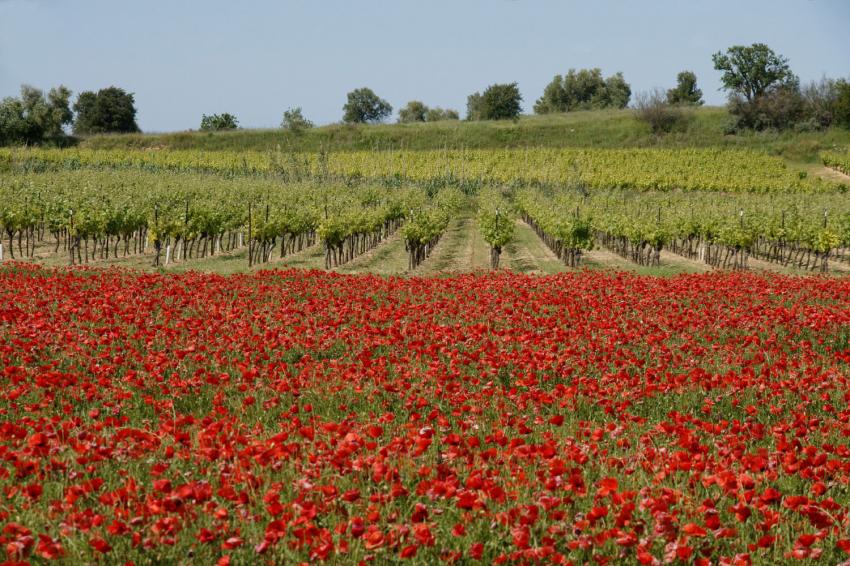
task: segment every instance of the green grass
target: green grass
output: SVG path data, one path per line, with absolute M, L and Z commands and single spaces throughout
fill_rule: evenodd
M 793 161 L 814 162 L 818 160 L 818 152 L 837 146 L 850 146 L 850 130 L 833 129 L 822 132 L 771 132 L 725 135 L 724 131 L 731 118 L 723 107 L 707 107 L 694 110 L 693 118 L 686 131 L 660 136 L 653 135 L 645 124 L 635 120 L 630 110 L 583 111 L 547 116 L 523 116 L 519 121 L 481 122 L 450 121 L 421 124 L 353 125 L 334 124 L 295 134 L 276 129 L 223 132 L 189 132 L 92 136 L 81 141 L 83 147 L 103 149 L 128 148 L 156 148 L 218 150 L 272 150 L 276 148 L 313 152 L 324 148 L 330 150 L 376 150 L 402 147 L 415 150 L 464 147 L 471 148 L 542 147 L 591 147 L 606 148 L 629 147 L 739 147 L 761 149 Z

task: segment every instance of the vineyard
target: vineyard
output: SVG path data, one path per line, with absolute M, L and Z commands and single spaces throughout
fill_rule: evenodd
M 846 186 L 809 177 L 788 167 L 782 159 L 751 150 L 705 149 L 629 149 L 559 150 L 540 148 L 517 150 L 469 150 L 447 149 L 440 151 L 406 151 L 401 149 L 378 152 L 301 153 L 293 152 L 213 152 L 141 150 L 76 150 L 0 149 L 0 165 L 26 170 L 108 168 L 211 173 L 226 175 L 272 176 L 289 181 L 322 178 L 349 182 L 360 180 L 408 181 L 426 185 L 453 184 L 472 189 L 488 185 L 525 186 L 529 185 L 558 187 L 579 182 L 591 189 L 621 188 L 642 191 L 698 191 L 766 193 L 781 192 L 813 193 L 846 190 Z
M 821 156 L 822 162 L 827 166 L 847 175 L 850 175 L 850 150 L 841 152 L 839 151 L 824 152 Z
M 324 269 L 343 267 L 389 241 L 403 241 L 407 273 L 416 273 L 458 217 L 473 217 L 480 236 L 489 248 L 489 266 L 499 268 L 503 250 L 516 240 L 517 220 L 529 227 L 566 269 L 579 268 L 590 250 L 604 249 L 637 266 L 659 267 L 672 253 L 683 261 L 720 269 L 748 269 L 752 263 L 799 271 L 850 271 L 850 206 L 844 185 L 823 181 L 788 168 L 782 160 L 752 151 L 706 150 L 531 150 L 446 151 L 325 154 L 259 153 L 242 154 L 157 151 L 6 150 L 2 155 L 5 171 L 0 176 L 0 258 L 74 265 L 133 257 L 152 267 L 165 267 L 228 254 L 243 256 L 245 270 L 321 249 Z

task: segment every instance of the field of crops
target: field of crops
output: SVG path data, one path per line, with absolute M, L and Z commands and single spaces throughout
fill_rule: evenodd
M 636 265 L 659 266 L 663 250 L 714 268 L 747 269 L 750 257 L 791 269 L 826 272 L 847 262 L 850 245 L 850 208 L 845 185 L 827 182 L 790 169 L 779 159 L 751 151 L 697 150 L 535 150 L 519 151 L 476 151 L 353 153 L 328 155 L 195 153 L 162 151 L 6 150 L 7 172 L 0 174 L 0 258 L 38 261 L 52 256 L 53 263 L 79 264 L 138 255 L 155 268 L 247 249 L 244 268 L 322 246 L 326 269 L 343 265 L 379 246 L 401 228 L 411 273 L 424 262 L 454 219 L 465 214 L 477 217 L 481 234 L 491 249 L 491 266 L 499 267 L 501 250 L 512 242 L 515 219 L 525 220 L 566 267 L 579 267 L 583 253 L 602 246 Z
M 0 357 L 2 361 L 2 541 L 8 560 L 158 563 L 290 563 L 308 561 L 502 562 L 779 563 L 806 557 L 837 565 L 850 553 L 850 452 L 847 447 L 850 282 L 840 279 L 722 274 L 660 278 L 584 273 L 541 278 L 506 273 L 434 279 L 352 276 L 282 270 L 242 276 L 140 274 L 123 271 L 56 271 L 18 265 L 0 274 Z
M 624 188 L 636 190 L 671 190 L 737 192 L 818 192 L 836 190 L 838 186 L 802 174 L 787 167 L 782 159 L 752 150 L 706 149 L 617 149 L 565 150 L 530 148 L 531 149 L 414 151 L 397 150 L 326 153 L 268 152 L 203 152 L 184 150 L 0 150 L 0 161 L 31 169 L 120 167 L 159 171 L 189 171 L 244 175 L 271 174 L 290 179 L 316 178 L 359 179 L 402 179 L 422 183 L 455 182 L 476 187 L 484 184 L 561 186 L 579 182 L 591 188 Z
M 850 205 L 846 186 L 809 176 L 764 153 L 732 150 L 457 150 L 325 154 L 58 150 L 0 151 L 0 455 L 0 537 L 8 563 L 256 564 L 309 563 L 612 563 L 776 564 L 798 559 L 839 564 L 850 558 L 850 393 L 850 253 Z M 226 261 L 247 273 L 224 276 L 214 273 Z M 830 274 L 807 278 L 764 272 Z

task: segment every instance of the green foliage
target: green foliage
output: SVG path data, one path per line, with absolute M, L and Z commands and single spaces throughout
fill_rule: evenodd
M 476 92 L 468 97 L 467 106 L 467 120 L 492 120 L 517 119 L 522 111 L 521 105 L 522 97 L 518 88 L 518 84 L 514 82 L 509 84 L 495 84 L 490 86 L 482 93 Z
M 704 104 L 702 99 L 703 93 L 697 86 L 697 79 L 695 74 L 691 71 L 682 71 L 677 76 L 677 83 L 676 87 L 668 90 L 666 96 L 667 103 L 674 105 L 693 105 L 698 106 Z
M 223 113 L 221 114 L 203 115 L 200 126 L 200 130 L 205 131 L 213 131 L 234 130 L 238 128 L 238 120 L 234 115 L 227 113 Z
M 508 202 L 497 188 L 487 188 L 479 194 L 478 222 L 480 231 L 485 241 L 493 248 L 500 250 L 513 239 L 515 228 L 514 211 L 512 205 Z
M 836 88 L 837 94 L 835 103 L 834 118 L 834 123 L 850 130 L 850 82 L 843 80 L 836 81 Z
M 602 108 L 615 108 L 619 109 L 624 108 L 628 105 L 631 95 L 631 90 L 630 86 L 624 79 L 622 72 L 618 72 L 606 79 L 604 91 L 601 93 L 597 107 Z
M 377 123 L 382 121 L 392 113 L 392 107 L 387 101 L 380 98 L 369 88 L 363 87 L 347 93 L 347 102 L 343 108 L 344 114 L 343 121 L 347 123 Z
M 798 84 L 798 79 L 791 71 L 787 58 L 774 52 L 770 47 L 761 43 L 756 43 L 750 46 L 744 46 L 738 45 L 728 48 L 725 53 L 718 52 L 713 55 L 714 69 L 723 72 L 721 79 L 724 88 L 731 93 L 743 96 L 747 102 L 752 103 L 772 90 L 782 87 L 793 87 Z
M 610 108 L 624 108 L 628 105 L 631 95 L 630 85 L 626 81 L 620 71 L 604 80 L 600 68 L 578 70 L 572 69 L 564 76 L 556 75 L 546 87 L 542 97 L 534 104 L 534 112 L 538 114 L 579 110 Z
M 736 120 L 731 131 L 743 129 L 763 130 L 770 128 L 780 130 L 791 127 L 799 121 L 804 114 L 804 104 L 800 91 L 798 78 L 791 72 L 787 58 L 776 53 L 765 44 L 757 43 L 750 46 L 732 46 L 724 53 L 719 52 L 713 55 L 714 69 L 724 72 L 721 78 L 723 86 L 730 94 L 729 110 Z
M 24 84 L 19 98 L 7 97 L 0 104 L 0 145 L 52 143 L 58 145 L 67 145 L 68 139 L 63 128 L 74 118 L 69 105 L 71 91 L 63 86 L 51 89 L 46 97 L 41 90 Z
M 74 132 L 78 134 L 129 133 L 140 131 L 135 119 L 137 111 L 135 107 L 134 95 L 114 86 L 99 90 L 97 93 L 91 91 L 81 92 L 74 106 L 76 117 L 74 124 Z
M 426 113 L 425 120 L 427 122 L 434 122 L 452 120 L 459 120 L 459 112 L 453 109 L 443 109 L 439 107 L 429 108 Z
M 399 123 L 425 122 L 429 109 L 423 102 L 414 100 L 407 103 L 405 107 L 399 110 Z
M 483 98 L 480 92 L 476 92 L 468 96 L 467 101 L 467 115 L 466 119 L 470 121 L 478 121 L 483 120 Z
M 836 128 L 806 131 L 791 129 L 769 137 L 745 130 L 733 137 L 725 134 L 731 118 L 726 107 L 703 106 L 690 108 L 687 112 L 692 118 L 685 133 L 659 138 L 635 118 L 633 110 L 606 110 L 519 117 L 517 124 L 485 121 L 456 123 L 446 122 L 427 123 L 416 126 L 389 124 L 353 128 L 344 124 L 319 126 L 298 135 L 280 129 L 266 130 L 241 129 L 226 136 L 211 136 L 196 132 L 94 136 L 81 141 L 82 146 L 92 149 L 133 149 L 156 148 L 208 151 L 267 152 L 277 146 L 299 152 L 373 150 L 377 148 L 403 147 L 410 150 L 451 149 L 519 148 L 532 147 L 567 148 L 627 148 L 655 146 L 669 148 L 745 148 L 754 149 L 794 161 L 816 163 L 820 152 L 836 147 L 850 146 L 850 129 Z
M 314 127 L 313 122 L 305 118 L 303 115 L 301 107 L 287 109 L 284 113 L 280 128 L 291 132 L 298 133 Z
M 518 191 L 516 198 L 517 206 L 524 216 L 533 223 L 538 230 L 554 239 L 556 253 L 561 259 L 565 258 L 564 250 L 593 250 L 595 237 L 593 230 L 592 218 L 582 209 L 583 199 L 575 193 L 565 193 L 558 199 L 545 195 L 538 189 L 525 188 Z
M 749 129 L 760 131 L 768 129 L 783 130 L 791 128 L 797 124 L 805 115 L 805 104 L 800 92 L 796 85 L 788 85 L 772 89 L 749 103 L 744 97 L 734 95 L 730 98 L 729 109 L 731 114 L 735 117 L 734 130 Z
M 803 87 L 800 92 L 803 106 L 803 121 L 797 124 L 796 128 L 802 130 L 818 130 L 830 127 L 835 119 L 839 96 L 838 81 L 824 77 L 818 81 L 813 81 Z
M 459 120 L 459 115 L 456 110 L 448 109 L 444 109 L 437 107 L 431 108 L 419 101 L 410 101 L 405 108 L 400 109 L 398 123 L 435 122 L 449 120 Z

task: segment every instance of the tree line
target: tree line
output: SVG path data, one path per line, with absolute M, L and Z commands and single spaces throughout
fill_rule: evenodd
M 116 87 L 105 88 L 96 92 L 86 91 L 80 93 L 75 103 L 71 105 L 72 92 L 65 86 L 56 87 L 45 93 L 39 89 L 24 84 L 18 97 L 8 97 L 0 102 L 0 145 L 30 145 L 46 143 L 59 146 L 68 145 L 72 140 L 65 129 L 70 126 L 75 135 L 82 135 L 117 132 L 138 132 L 134 95 Z
M 763 43 L 747 46 L 736 45 L 712 56 L 714 68 L 721 73 L 721 82 L 728 95 L 728 108 L 732 119 L 727 128 L 727 134 L 743 130 L 787 129 L 812 130 L 838 125 L 850 128 L 850 83 L 846 80 L 823 79 L 804 86 L 791 70 L 789 60 Z M 75 135 L 138 132 L 134 95 L 114 86 L 96 91 L 82 92 L 71 107 L 71 91 L 62 85 L 47 92 L 24 85 L 19 98 L 9 97 L 0 102 L 0 145 L 45 143 L 62 146 L 73 140 L 65 133 L 69 126 Z M 633 105 L 637 119 L 647 123 L 654 133 L 661 134 L 686 128 L 692 116 L 687 109 L 703 104 L 702 92 L 692 71 L 684 70 L 677 74 L 675 87 L 637 93 L 632 102 L 632 89 L 620 71 L 605 78 L 599 68 L 571 69 L 564 75 L 555 75 L 532 107 L 536 115 L 611 108 L 620 109 Z M 517 82 L 491 85 L 483 91 L 470 94 L 467 99 L 466 120 L 517 120 L 523 111 L 522 98 Z M 348 92 L 341 121 L 348 124 L 381 123 L 393 114 L 393 106 L 367 86 Z M 398 123 L 434 122 L 461 119 L 458 110 L 428 106 L 420 100 L 412 100 L 398 111 Z M 238 129 L 238 119 L 231 113 L 202 115 L 200 128 L 203 132 Z M 297 106 L 284 111 L 281 128 L 297 133 L 314 126 Z

